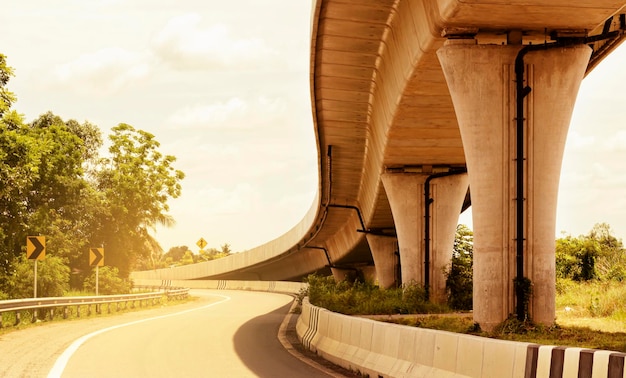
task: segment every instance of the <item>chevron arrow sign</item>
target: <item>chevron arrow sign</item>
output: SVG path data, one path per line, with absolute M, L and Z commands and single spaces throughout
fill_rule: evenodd
M 38 260 L 44 260 L 45 256 L 45 236 L 27 236 L 26 245 L 26 249 L 27 259 Z
M 89 253 L 89 265 L 92 266 L 104 266 L 104 249 L 102 248 L 90 248 Z

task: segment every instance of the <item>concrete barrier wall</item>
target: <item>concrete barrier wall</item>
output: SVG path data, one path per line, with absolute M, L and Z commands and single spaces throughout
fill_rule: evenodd
M 522 378 L 601 378 L 626 378 L 626 372 L 624 368 L 625 354 L 607 351 L 537 345 L 528 343 L 506 341 L 475 336 L 404 326 L 338 314 L 309 304 L 306 298 L 295 330 L 304 346 L 337 365 L 371 377 L 445 377 Z

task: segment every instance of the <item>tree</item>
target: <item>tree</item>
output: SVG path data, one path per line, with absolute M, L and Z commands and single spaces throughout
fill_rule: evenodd
M 231 253 L 230 245 L 227 243 L 226 243 L 221 246 L 221 253 L 226 256 L 230 255 Z
M 179 246 L 175 247 L 171 247 L 168 251 L 168 252 L 163 255 L 163 259 L 171 258 L 173 260 L 172 261 L 176 262 L 182 259 L 182 258 L 189 249 L 187 246 Z
M 170 209 L 166 201 L 170 198 L 177 198 L 181 192 L 180 182 L 184 177 L 183 171 L 174 169 L 175 156 L 163 155 L 157 150 L 160 145 L 152 134 L 141 130 L 137 130 L 126 124 L 120 124 L 112 129 L 113 133 L 109 138 L 112 143 L 109 149 L 111 158 L 103 159 L 96 174 L 97 188 L 102 192 L 109 211 L 109 216 L 103 220 L 99 236 L 107 251 L 107 263 L 118 268 L 122 277 L 127 277 L 130 271 L 139 260 L 148 258 L 151 252 L 146 243 L 149 237 L 149 233 L 157 224 L 172 225 L 174 220 L 166 213 Z
M 38 297 L 53 297 L 62 296 L 69 288 L 69 279 L 70 271 L 64 259 L 54 256 L 47 256 L 44 260 L 38 261 L 37 284 L 37 289 Z M 15 266 L 15 272 L 8 279 L 8 294 L 13 298 L 32 298 L 34 289 L 33 287 L 34 281 L 34 261 L 26 259 L 24 254 Z
M 183 173 L 173 168 L 175 157 L 158 153 L 159 144 L 151 134 L 122 123 L 113 129 L 109 158 L 101 159 L 98 154 L 102 144 L 102 136 L 97 126 L 88 122 L 80 123 L 74 120 L 65 121 L 51 112 L 44 113 L 28 125 L 22 115 L 11 109 L 16 97 L 5 88 L 14 71 L 7 66 L 5 56 L 0 54 L 0 291 L 7 292 L 15 288 L 16 281 L 9 281 L 22 269 L 26 235 L 44 235 L 48 238 L 46 247 L 48 256 L 60 258 L 70 269 L 73 287 L 82 288 L 84 279 L 90 272 L 87 256 L 88 248 L 105 246 L 107 264 L 111 264 L 118 268 L 122 277 L 127 277 L 131 267 L 151 268 L 161 264 L 162 248 L 149 232 L 156 224 L 171 225 L 174 221 L 168 214 L 167 199 L 180 196 Z
M 594 226 L 587 235 L 576 237 L 570 235 L 557 239 L 555 251 L 556 259 L 556 272 L 557 278 L 564 278 L 579 281 L 587 281 L 595 279 L 605 280 L 609 279 L 622 280 L 626 277 L 626 254 L 621 240 L 612 235 L 612 231 L 609 225 L 605 223 L 599 223 Z
M 10 275 L 14 273 L 11 266 L 23 252 L 24 240 L 27 235 L 47 235 L 50 243 L 46 249 L 54 255 L 69 258 L 69 263 L 74 264 L 72 254 L 84 247 L 79 241 L 87 242 L 84 232 L 88 231 L 83 220 L 90 209 L 85 207 L 85 197 L 89 185 L 83 177 L 83 153 L 87 148 L 84 141 L 77 136 L 61 118 L 49 112 L 41 116 L 30 124 L 24 124 L 21 116 L 12 111 L 5 114 L 0 122 L 0 182 L 0 212 L 5 218 L 0 236 L 1 253 L 4 258 L 0 260 L 0 275 Z M 71 231 L 79 231 L 81 235 L 71 235 Z
M 458 225 L 456 231 L 451 264 L 449 268 L 446 272 L 446 291 L 448 295 L 448 303 L 451 308 L 462 310 L 471 310 L 473 305 L 473 233 L 466 225 Z
M 11 108 L 12 104 L 16 101 L 15 95 L 11 92 L 6 89 L 6 86 L 10 79 L 14 74 L 13 69 L 7 65 L 6 56 L 0 53 L 0 117 Z

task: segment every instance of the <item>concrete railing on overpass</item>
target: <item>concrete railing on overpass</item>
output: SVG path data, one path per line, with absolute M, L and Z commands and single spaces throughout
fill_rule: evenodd
M 259 277 L 253 267 L 267 263 L 272 263 L 280 267 L 279 261 L 288 257 L 290 251 L 296 251 L 302 248 L 311 235 L 315 235 L 315 223 L 318 218 L 320 209 L 319 193 L 314 200 L 309 210 L 297 224 L 284 234 L 273 240 L 249 250 L 232 254 L 226 257 L 209 261 L 175 267 L 131 272 L 131 278 L 136 282 L 140 280 L 192 280 L 212 277 L 217 278 L 222 275 L 232 274 L 236 275 L 247 268 L 252 269 L 247 274 L 243 272 L 238 275 L 236 279 L 249 279 L 241 277 L 249 276 L 253 279 L 265 279 L 265 277 Z M 307 274 L 328 264 L 327 260 L 320 255 L 304 254 L 299 263 L 287 259 L 287 263 L 282 264 L 282 269 L 290 273 L 281 273 L 281 269 L 276 268 L 278 276 L 283 278 L 291 274 L 295 276 Z
M 500 340 L 462 334 L 405 326 L 339 314 L 311 305 L 305 298 L 297 326 L 297 334 L 303 345 L 333 363 L 366 376 L 375 377 L 481 377 L 486 378 L 583 377 L 587 378 L 606 377 L 626 377 L 624 366 L 626 354 L 616 352 L 578 348 L 551 346 Z

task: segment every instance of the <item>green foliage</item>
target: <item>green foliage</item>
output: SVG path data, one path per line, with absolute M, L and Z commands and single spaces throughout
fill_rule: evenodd
M 120 276 L 119 270 L 117 268 L 108 266 L 99 267 L 98 276 L 98 291 L 100 295 L 129 294 L 132 286 L 130 281 Z M 95 293 L 96 281 L 96 273 L 94 269 L 84 282 L 84 290 Z
M 49 255 L 66 258 L 72 270 L 80 271 L 90 236 L 97 217 L 91 215 L 99 209 L 96 201 L 91 199 L 94 195 L 84 174 L 82 153 L 89 148 L 99 148 L 98 144 L 88 148 L 82 139 L 75 134 L 74 130 L 80 129 L 82 125 L 73 120 L 73 130 L 59 117 L 49 113 L 44 114 L 30 124 L 24 124 L 21 118 L 10 111 L 0 122 L 0 206 L 0 213 L 8 214 L 0 233 L 0 262 L 0 275 L 11 275 L 12 266 L 23 253 L 25 237 L 30 234 L 46 235 L 48 243 L 46 247 Z
M 595 224 L 588 234 L 577 237 L 567 236 L 557 239 L 555 252 L 556 258 L 556 272 L 557 278 L 571 279 L 577 281 L 587 281 L 595 279 L 604 280 L 616 280 L 620 281 L 626 279 L 626 252 L 623 247 L 622 241 L 613 236 L 609 225 L 605 223 Z
M 178 261 L 182 259 L 185 254 L 185 252 L 189 250 L 190 249 L 186 246 L 179 246 L 175 247 L 171 247 L 168 252 L 163 255 L 162 259 L 164 260 L 168 258 L 169 258 L 173 261 Z
M 0 53 L 0 117 L 11 108 L 12 103 L 16 101 L 15 95 L 11 92 L 6 89 L 5 87 L 10 79 L 14 74 L 12 68 L 8 66 L 6 60 L 6 56 Z
M 445 272 L 446 278 L 446 290 L 448 297 L 448 305 L 452 308 L 458 310 L 471 310 L 473 305 L 473 233 L 466 225 L 458 225 L 455 236 L 454 247 L 451 263 L 449 267 Z
M 376 314 L 440 313 L 448 311 L 445 307 L 430 303 L 425 298 L 425 290 L 419 285 L 408 285 L 403 288 L 393 289 L 383 289 L 369 282 L 353 282 L 343 281 L 336 283 L 332 276 L 325 277 L 310 275 L 305 279 L 309 286 L 308 291 L 309 300 L 312 304 L 333 311 L 349 315 Z
M 37 297 L 54 297 L 63 296 L 65 292 L 69 289 L 69 280 L 70 270 L 63 258 L 47 255 L 45 259 L 37 262 Z M 34 260 L 27 260 L 24 255 L 14 266 L 14 273 L 8 279 L 8 295 L 12 298 L 32 298 L 34 293 Z
M 161 256 L 159 261 L 155 265 L 155 267 L 164 268 L 164 267 L 185 265 L 207 261 L 209 261 L 225 257 L 231 254 L 230 245 L 228 244 L 221 245 L 221 250 L 214 248 L 204 249 L 200 250 L 198 254 L 193 253 L 187 246 L 181 246 L 173 247 L 166 253 Z
M 29 124 L 25 123 L 22 115 L 10 109 L 16 97 L 5 88 L 13 73 L 4 55 L 0 54 L 0 213 L 2 217 L 0 228 L 0 291 L 8 293 L 17 288 L 15 274 L 19 270 L 27 235 L 45 235 L 47 239 L 46 254 L 63 259 L 71 271 L 71 286 L 80 289 L 89 271 L 87 252 L 90 247 L 104 246 L 107 264 L 118 268 L 121 276 L 126 278 L 132 268 L 153 268 L 160 260 L 162 249 L 150 233 L 157 224 L 170 225 L 174 222 L 168 214 L 167 200 L 180 196 L 183 173 L 173 167 L 175 157 L 161 154 L 158 150 L 159 144 L 151 134 L 122 123 L 112 129 L 110 157 L 100 158 L 99 153 L 103 143 L 100 128 L 88 122 L 66 121 L 51 112 L 44 113 Z
M 170 225 L 174 222 L 166 213 L 169 209 L 167 202 L 168 198 L 177 198 L 181 192 L 180 182 L 184 177 L 184 173 L 172 167 L 176 157 L 161 154 L 158 150 L 160 144 L 153 135 L 126 124 L 120 124 L 113 128 L 113 133 L 109 138 L 112 144 L 109 149 L 111 157 L 102 160 L 96 175 L 97 187 L 104 197 L 109 213 L 102 221 L 102 226 L 98 236 L 105 245 L 108 263 L 118 268 L 122 277 L 127 277 L 131 269 L 142 260 L 149 259 L 155 255 L 157 244 L 152 242 L 149 232 L 158 224 Z

